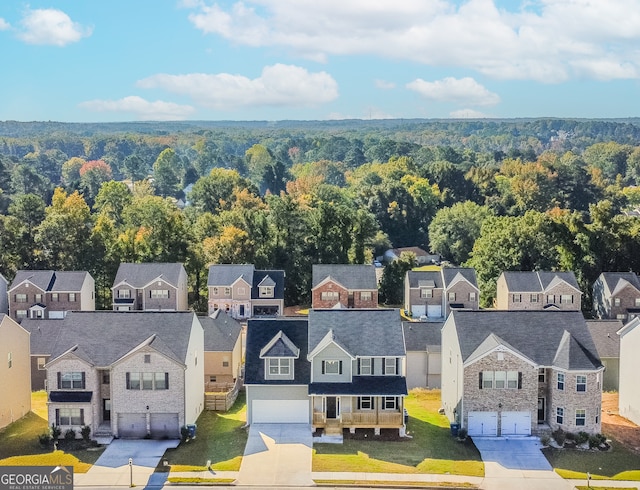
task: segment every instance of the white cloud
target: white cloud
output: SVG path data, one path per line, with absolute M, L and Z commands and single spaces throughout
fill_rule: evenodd
M 79 41 L 81 38 L 90 36 L 92 32 L 92 28 L 83 26 L 73 21 L 65 12 L 55 9 L 36 9 L 32 10 L 28 10 L 21 21 L 21 29 L 18 35 L 19 38 L 30 44 L 51 45 L 62 46 Z
M 426 98 L 441 102 L 453 102 L 462 105 L 487 106 L 496 104 L 500 102 L 500 97 L 496 94 L 488 90 L 472 78 L 468 77 L 459 79 L 448 77 L 441 80 L 430 82 L 421 79 L 417 79 L 407 84 L 407 88 L 416 92 Z
M 462 109 L 460 110 L 453 111 L 448 115 L 452 118 L 457 119 L 482 119 L 492 117 L 485 114 L 481 112 L 471 109 Z
M 640 78 L 640 56 L 636 48 L 640 42 L 640 0 L 617 0 L 613 2 L 586 0 L 524 0 L 512 2 L 508 9 L 496 7 L 495 0 L 404 0 L 400 2 L 396 0 L 242 0 L 225 7 L 210 0 L 183 0 L 184 5 L 193 5 L 189 18 L 195 27 L 205 33 L 220 36 L 238 44 L 257 47 L 280 47 L 300 56 L 321 61 L 332 55 L 375 55 L 392 59 L 404 59 L 428 65 L 464 67 L 499 79 L 528 79 L 551 83 L 577 78 L 613 79 L 620 78 Z M 586 64 L 596 69 L 585 69 Z
M 0 31 L 4 30 L 8 30 L 11 27 L 9 23 L 4 19 L 0 17 Z
M 383 80 L 379 79 L 375 80 L 375 86 L 380 89 L 387 90 L 388 90 L 392 89 L 396 87 L 395 83 Z
M 133 113 L 141 120 L 183 120 L 195 112 L 194 108 L 188 105 L 182 105 L 158 100 L 153 102 L 148 101 L 138 96 L 130 96 L 117 100 L 94 100 L 83 102 L 78 105 L 85 109 L 96 112 L 110 112 Z
M 338 87 L 336 81 L 326 72 L 309 73 L 306 69 L 292 65 L 276 64 L 276 65 L 264 67 L 259 78 L 251 79 L 244 76 L 225 73 L 213 74 L 196 73 L 181 75 L 157 74 L 138 81 L 137 86 L 144 88 L 160 88 L 170 92 L 188 96 L 201 105 L 220 110 L 231 110 L 243 107 L 253 107 L 264 106 L 287 107 L 316 106 L 338 98 Z

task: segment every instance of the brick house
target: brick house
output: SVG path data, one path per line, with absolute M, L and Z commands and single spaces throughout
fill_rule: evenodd
M 188 279 L 183 264 L 179 263 L 121 263 L 116 274 L 112 288 L 112 300 L 113 310 L 120 311 L 188 311 Z
M 341 308 L 378 308 L 378 290 L 375 269 L 374 265 L 332 264 L 314 264 L 312 270 L 312 308 L 316 309 Z
M 468 429 L 471 436 L 524 435 L 561 428 L 568 432 L 601 433 L 602 365 L 581 312 L 529 311 L 454 311 L 446 321 L 442 331 L 442 401 L 445 412 L 450 421 Z
M 593 286 L 593 313 L 597 318 L 606 319 L 616 319 L 626 322 L 640 315 L 640 280 L 635 272 L 602 272 L 595 282 Z
M 504 271 L 497 280 L 496 300 L 495 305 L 498 310 L 542 310 L 549 309 L 565 311 L 581 311 L 581 293 L 577 281 L 573 272 L 525 271 Z
M 90 311 L 95 310 L 95 281 L 87 271 L 18 270 L 8 291 L 9 301 L 9 315 L 15 320 L 20 322 L 24 318 L 40 319 L 63 318 L 66 312 L 75 310 Z

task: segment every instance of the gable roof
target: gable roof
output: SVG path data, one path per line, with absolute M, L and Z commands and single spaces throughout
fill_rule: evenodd
M 42 270 L 18 270 L 10 288 L 11 290 L 26 281 L 28 281 L 43 291 L 62 292 L 75 292 L 80 291 L 87 277 L 91 277 L 87 271 L 64 271 Z
M 283 358 L 287 357 L 290 358 L 298 358 L 301 350 L 290 340 L 281 329 L 272 339 L 269 343 L 262 348 L 260 352 L 260 358 L 272 357 Z
M 618 358 L 620 354 L 620 338 L 617 332 L 623 327 L 623 323 L 619 320 L 585 320 L 600 358 Z
M 393 356 L 400 357 L 406 354 L 401 317 L 398 309 L 344 309 L 338 310 L 329 309 L 325 310 L 309 310 L 309 352 L 313 351 L 331 330 L 336 342 L 354 357 L 362 356 L 367 357 L 374 357 Z
M 505 271 L 502 273 L 509 292 L 523 292 L 540 293 L 545 291 L 550 287 L 557 285 L 558 281 L 564 281 L 579 292 L 580 290 L 577 281 L 573 272 L 564 272 L 560 271 L 556 272 L 542 271 Z
M 177 287 L 181 275 L 184 271 L 184 267 L 182 263 L 121 263 L 116 274 L 113 284 L 113 288 L 124 282 L 137 289 L 143 288 L 156 279 L 160 278 L 173 286 Z
M 507 311 L 487 310 L 473 311 L 453 310 L 447 321 L 455 324 L 463 362 L 467 361 L 474 352 L 489 336 L 494 335 L 529 359 L 541 366 L 554 366 L 570 370 L 596 370 L 602 366 L 595 346 L 581 312 L 575 311 Z
M 306 360 L 308 339 L 308 319 L 290 318 L 279 318 L 277 319 L 249 319 L 247 326 L 245 364 L 245 384 L 269 384 L 302 385 L 308 384 L 310 379 L 310 363 Z M 279 333 L 283 333 L 295 347 L 299 349 L 299 357 L 294 360 L 294 380 L 265 380 L 264 359 L 259 358 L 261 352 Z
M 269 286 L 274 287 L 274 294 L 273 298 L 278 299 L 284 299 L 284 292 L 285 274 L 284 270 L 254 270 L 252 288 L 252 299 L 259 299 L 259 288 L 262 286 Z
M 441 342 L 441 330 L 444 322 L 418 322 L 402 321 L 405 341 L 406 351 L 418 351 L 425 352 L 428 348 L 431 352 L 440 350 Z
M 598 279 L 603 282 L 610 294 L 613 295 L 621 288 L 630 285 L 640 292 L 640 278 L 633 272 L 602 272 Z
M 209 267 L 208 282 L 208 286 L 214 286 L 229 287 L 241 277 L 250 285 L 253 285 L 254 265 L 252 264 L 214 264 Z
M 219 309 L 213 312 L 211 316 L 197 317 L 204 330 L 204 352 L 228 352 L 232 351 L 236 343 L 241 332 L 242 327 L 240 323 L 227 314 L 223 310 Z
M 456 283 L 460 279 L 459 275 L 472 285 L 477 289 L 477 281 L 475 271 L 475 269 L 471 268 L 463 268 L 443 267 L 441 271 L 443 278 L 443 283 L 445 288 L 449 287 Z
M 399 258 L 402 253 L 405 252 L 413 253 L 417 257 L 424 257 L 432 255 L 428 253 L 424 250 L 416 246 L 410 247 L 403 247 L 391 249 L 394 255 L 395 255 Z
M 325 279 L 330 278 L 347 289 L 352 290 L 377 290 L 377 283 L 375 268 L 372 264 L 367 265 L 355 264 L 314 264 L 312 268 L 312 289 L 318 287 Z
M 431 287 L 440 289 L 443 288 L 443 281 L 441 271 L 416 271 L 412 270 L 407 272 L 407 276 L 410 288 Z
M 23 319 L 23 326 L 32 333 L 37 340 L 39 333 L 52 340 L 48 347 L 43 344 L 43 337 L 36 342 L 45 355 L 51 355 L 52 360 L 71 350 L 77 355 L 96 366 L 109 366 L 140 345 L 144 342 L 171 358 L 185 364 L 194 316 L 194 312 L 122 312 L 106 311 L 70 311 L 64 319 L 44 320 Z

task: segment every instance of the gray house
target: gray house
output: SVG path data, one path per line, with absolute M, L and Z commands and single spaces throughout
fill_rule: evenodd
M 597 318 L 606 319 L 618 319 L 626 322 L 640 315 L 640 278 L 633 272 L 602 272 L 595 282 L 593 286 L 593 313 Z
M 407 357 L 406 377 L 408 390 L 419 387 L 441 388 L 441 329 L 444 322 L 422 322 L 408 321 L 403 323 L 403 327 Z
M 620 337 L 617 332 L 623 327 L 623 321 L 612 319 L 614 320 L 585 320 L 589 329 L 599 357 L 605 369 L 603 376 L 603 391 L 618 391 L 619 387 L 620 351 Z
M 120 311 L 188 311 L 188 281 L 186 272 L 182 263 L 121 263 L 116 274 L 112 289 L 112 298 L 113 310 Z

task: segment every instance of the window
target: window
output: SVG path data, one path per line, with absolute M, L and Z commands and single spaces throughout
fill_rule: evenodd
M 371 301 L 372 299 L 372 292 L 370 291 L 364 291 L 360 292 L 360 300 L 363 301 Z
M 560 390 L 564 390 L 564 387 L 565 377 L 564 373 L 557 373 L 557 389 Z
M 32 318 L 42 319 L 43 317 L 43 310 L 41 309 L 34 309 L 36 310 L 32 310 Z
M 19 319 L 26 318 L 27 316 L 27 310 L 17 310 L 16 313 L 16 318 Z
M 513 294 L 512 296 L 512 300 L 514 303 L 518 303 L 522 301 L 522 295 L 518 293 L 519 294 Z
M 519 387 L 519 373 L 516 371 L 507 371 L 507 388 L 512 389 L 518 389 Z
M 214 287 L 213 289 L 213 293 L 214 295 L 218 295 L 219 293 L 219 289 L 218 287 Z
M 560 407 L 557 407 L 556 410 L 556 422 L 559 424 L 563 424 L 564 414 L 564 408 Z
M 222 362 L 222 366 L 225 367 L 229 367 L 230 364 L 229 359 L 228 357 L 224 357 Z
M 341 361 L 335 360 L 324 360 L 323 363 L 323 374 L 327 374 L 332 375 L 342 374 L 342 365 Z
M 484 371 L 480 373 L 481 377 L 481 389 L 488 389 L 493 388 L 494 372 L 492 371 Z
M 61 408 L 56 410 L 57 414 L 58 421 L 58 425 L 65 426 L 79 426 L 84 425 L 84 419 L 83 414 L 84 410 L 80 408 Z
M 372 367 L 373 363 L 371 358 L 362 358 L 360 359 L 359 360 L 359 368 L 360 366 L 359 373 L 361 375 L 372 375 L 373 373 Z
M 433 290 L 429 288 L 425 288 L 420 290 L 420 297 L 423 298 L 432 298 L 433 296 Z
M 538 382 L 540 383 L 544 383 L 545 381 L 545 368 L 539 368 L 538 371 Z
M 37 303 L 41 303 L 42 301 L 42 294 L 38 293 L 34 296 L 36 304 Z
M 57 293 L 52 293 L 51 296 L 51 300 L 54 302 L 58 302 L 59 300 L 59 294 Z
M 290 370 L 291 367 L 290 364 L 291 359 L 285 358 L 268 358 L 269 368 L 269 375 L 289 375 L 291 371 Z
M 12 352 L 8 352 L 7 363 L 8 361 L 8 368 L 12 368 Z
M 573 302 L 573 295 L 561 295 L 560 298 L 560 303 L 563 304 L 572 304 Z
M 15 295 L 15 302 L 20 303 L 26 303 L 27 301 L 27 294 L 21 293 Z
M 274 295 L 274 288 L 270 286 L 261 286 L 259 290 L 259 297 L 264 298 L 272 298 Z
M 155 372 L 154 375 L 154 386 L 156 390 L 166 390 L 169 388 L 168 381 L 168 373 L 159 372 Z
M 359 409 L 364 410 L 373 410 L 374 408 L 374 401 L 373 397 L 367 396 L 363 396 L 358 399 L 358 401 Z
M 506 386 L 506 371 L 496 371 L 494 374 L 495 388 L 498 389 L 505 388 Z
M 150 298 L 157 299 L 165 299 L 169 298 L 169 290 L 165 289 L 155 289 L 150 291 Z
M 224 291 L 225 296 L 227 296 L 231 295 L 231 288 L 227 287 L 226 288 L 225 286 Z
M 139 390 L 141 385 L 140 382 L 140 373 L 137 373 L 133 372 L 131 373 L 127 373 L 127 389 L 135 390 Z
M 583 409 L 576 409 L 575 416 L 575 425 L 578 426 L 584 426 L 586 422 L 586 411 Z
M 478 374 L 480 378 L 479 385 L 480 389 L 489 389 L 493 388 L 500 389 L 521 389 L 520 383 L 521 384 L 520 378 L 521 374 L 517 371 L 484 371 Z
M 69 302 L 75 302 L 76 300 L 76 293 L 69 293 L 69 297 L 68 298 Z
M 216 383 L 217 378 L 215 377 L 217 376 L 213 375 L 209 377 L 209 381 L 212 383 Z
M 547 295 L 547 302 L 548 304 L 552 304 L 555 303 L 555 296 L 553 295 Z
M 396 362 L 397 362 L 396 358 L 385 358 L 384 361 L 384 374 L 387 375 L 396 375 L 397 373 L 396 367 L 397 369 Z
M 128 372 L 126 375 L 126 389 L 133 390 L 165 390 L 169 388 L 168 372 L 146 372 L 142 373 L 136 372 Z
M 586 375 L 577 375 L 576 378 L 576 391 L 581 392 L 585 392 L 586 390 L 587 379 Z
M 128 289 L 122 289 L 117 291 L 117 297 L 121 299 L 130 299 L 131 295 L 131 291 Z
M 108 385 L 110 384 L 110 373 L 108 372 L 103 372 L 102 377 L 102 382 L 103 384 Z
M 46 358 L 42 357 L 38 357 L 37 360 L 37 369 L 40 370 L 45 370 Z
M 530 294 L 530 302 L 533 303 L 537 303 L 539 299 L 538 294 Z
M 469 301 L 476 301 L 477 297 L 477 296 L 476 292 L 470 292 L 469 295 Z
M 626 314 L 617 314 L 616 317 L 616 319 L 621 320 L 626 320 Z
M 383 400 L 383 409 L 386 410 L 395 410 L 397 407 L 397 401 L 396 397 L 384 397 Z
M 614 299 L 614 306 L 620 306 L 621 304 L 621 298 L 617 297 L 615 298 Z
M 449 292 L 448 295 L 448 301 L 451 302 L 456 301 L 456 293 L 454 292 Z
M 338 301 L 339 297 L 339 293 L 336 291 L 325 291 L 321 292 L 321 300 L 324 301 Z
M 640 307 L 640 298 L 635 298 L 635 302 L 634 300 L 635 307 Z
M 144 372 L 146 373 L 142 373 L 142 389 L 145 390 L 153 390 L 154 373 L 148 372 Z
M 145 354 L 144 357 L 144 363 L 147 364 L 151 363 L 151 355 L 149 354 Z
M 84 372 L 60 372 L 59 375 L 59 389 L 85 389 L 85 379 Z

